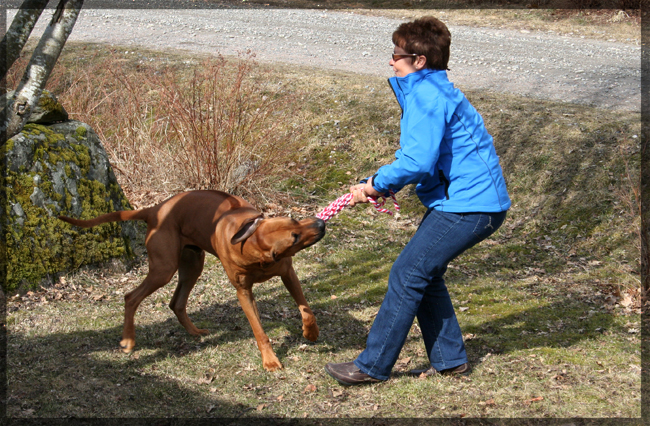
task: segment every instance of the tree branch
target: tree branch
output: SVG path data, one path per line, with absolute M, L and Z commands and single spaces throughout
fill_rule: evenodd
M 83 4 L 83 0 L 61 0 L 51 22 L 46 29 L 37 46 L 27 67 L 24 75 L 15 93 L 11 107 L 7 109 L 6 136 L 7 140 L 21 131 L 41 95 L 43 89 L 73 28 L 79 13 Z
M 4 79 L 8 71 L 18 58 L 33 29 L 49 0 L 25 0 L 16 14 L 11 25 L 5 34 L 0 45 L 0 59 L 6 58 L 6 61 L 0 60 L 0 80 Z

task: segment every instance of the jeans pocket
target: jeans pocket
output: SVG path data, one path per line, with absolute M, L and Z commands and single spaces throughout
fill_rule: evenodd
M 488 237 L 496 231 L 501 225 L 504 219 L 504 213 L 492 214 L 485 213 L 477 214 L 478 218 L 476 225 L 473 231 L 474 235 L 481 241 Z

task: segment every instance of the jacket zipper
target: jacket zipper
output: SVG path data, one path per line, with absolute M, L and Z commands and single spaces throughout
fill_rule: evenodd
M 390 89 L 391 88 L 401 110 L 401 118 L 403 118 L 404 112 L 404 110 L 398 97 L 394 87 L 393 86 L 390 81 L 390 77 L 387 81 L 389 85 Z M 399 83 L 397 82 L 396 83 L 399 87 Z M 400 89 L 401 91 L 401 86 Z

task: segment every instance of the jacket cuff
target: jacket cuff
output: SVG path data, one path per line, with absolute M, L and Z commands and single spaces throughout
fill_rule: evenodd
M 378 173 L 375 173 L 372 177 L 372 185 L 374 190 L 382 194 L 387 193 L 388 193 L 388 189 L 384 189 L 376 185 L 376 178 L 378 175 Z

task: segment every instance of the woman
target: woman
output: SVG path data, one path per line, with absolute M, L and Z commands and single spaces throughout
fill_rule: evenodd
M 450 261 L 497 230 L 504 221 L 510 202 L 502 172 L 492 139 L 485 128 L 482 118 L 461 92 L 446 78 L 451 36 L 445 24 L 432 16 L 401 24 L 393 34 L 394 51 L 390 63 L 396 75 L 389 82 L 402 109 L 400 144 L 393 163 L 383 166 L 368 180 L 350 188 L 354 196 L 351 204 L 367 202 L 367 196 L 377 197 L 391 190 L 397 192 L 407 184 L 416 184 L 416 193 L 423 204 L 428 208 L 417 231 L 396 260 L 390 272 L 387 292 L 367 338 L 366 349 L 352 362 L 326 364 L 325 370 L 342 385 L 353 385 L 387 380 L 403 346 L 414 319 L 418 319 L 431 367 L 424 370 L 412 370 L 412 374 L 464 374 L 470 371 L 461 332 L 443 276 Z

